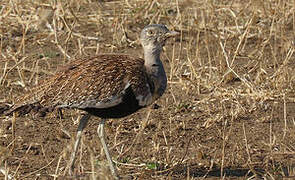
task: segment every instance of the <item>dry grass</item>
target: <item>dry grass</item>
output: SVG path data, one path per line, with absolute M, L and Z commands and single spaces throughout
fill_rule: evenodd
M 76 0 L 54 1 L 2 0 L 0 6 L 0 102 L 13 103 L 13 97 L 23 94 L 31 86 L 35 85 L 43 77 L 53 74 L 58 67 L 77 57 L 92 55 L 104 52 L 121 52 L 142 56 L 141 48 L 138 40 L 139 32 L 148 23 L 161 23 L 181 32 L 181 37 L 168 43 L 162 57 L 166 66 L 169 80 L 169 86 L 164 97 L 157 102 L 161 107 L 149 116 L 149 123 L 141 125 L 140 119 L 145 117 L 142 112 L 119 121 L 109 121 L 107 132 L 112 152 L 122 175 L 142 179 L 179 179 L 218 178 L 251 179 L 258 176 L 273 179 L 294 176 L 295 110 L 295 64 L 294 55 L 295 1 L 283 1 L 275 0 L 261 1 L 257 0 L 247 1 L 193 1 L 187 0 L 177 1 L 96 1 Z M 69 112 L 66 120 L 59 120 L 52 116 L 39 120 L 31 116 L 20 118 L 16 122 L 15 137 L 11 132 L 11 118 L 1 117 L 0 136 L 0 169 L 19 179 L 53 178 L 59 178 L 64 176 L 69 149 L 65 146 L 70 143 L 76 128 L 76 112 Z M 100 146 L 95 133 L 97 122 L 93 121 L 86 133 L 77 170 L 84 176 L 94 179 L 105 176 L 108 172 L 102 155 L 98 154 Z M 132 140 L 140 132 L 137 141 Z

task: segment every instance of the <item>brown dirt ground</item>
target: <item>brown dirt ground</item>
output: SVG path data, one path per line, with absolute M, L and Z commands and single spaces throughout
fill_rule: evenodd
M 101 52 L 118 52 L 141 56 L 141 48 L 137 40 L 139 30 L 151 21 L 162 23 L 179 30 L 181 26 L 182 37 L 168 42 L 162 57 L 166 67 L 169 80 L 169 86 L 164 96 L 155 103 L 160 107 L 154 106 L 122 119 L 107 121 L 106 130 L 107 141 L 114 159 L 117 163 L 120 175 L 125 179 L 222 179 L 243 179 L 260 178 L 275 179 L 295 177 L 295 102 L 294 89 L 295 81 L 294 74 L 295 62 L 293 53 L 288 61 L 284 61 L 289 50 L 294 48 L 287 45 L 293 32 L 292 19 L 286 11 L 274 8 L 279 4 L 265 4 L 265 15 L 259 15 L 249 29 L 253 36 L 247 36 L 242 42 L 242 47 L 237 54 L 234 54 L 243 35 L 224 31 L 218 28 L 217 22 L 225 22 L 226 27 L 235 23 L 229 13 L 218 11 L 229 6 L 234 12 L 238 11 L 238 23 L 243 24 L 255 15 L 249 8 L 252 4 L 244 1 L 245 10 L 242 2 L 225 1 L 213 7 L 195 3 L 197 10 L 204 13 L 201 19 L 205 22 L 195 22 L 194 26 L 188 24 L 190 15 L 188 10 L 192 5 L 192 1 L 184 1 L 179 4 L 180 12 L 183 17 L 177 24 L 173 24 L 177 11 L 176 4 L 166 7 L 164 0 L 153 5 L 141 1 L 133 4 L 133 8 L 126 8 L 126 1 L 104 1 L 105 14 L 100 15 L 109 19 L 85 21 L 81 15 L 91 15 L 97 8 L 101 10 L 100 3 L 89 1 L 77 1 L 81 7 L 71 1 L 65 1 L 64 9 L 76 11 L 78 22 L 68 10 L 60 17 L 68 17 L 64 20 L 77 32 L 90 37 L 97 36 L 103 38 L 97 41 L 93 41 L 70 35 L 64 26 L 59 30 L 58 37 L 62 47 L 73 57 L 95 54 L 97 49 Z M 72 179 L 65 171 L 75 136 L 77 122 L 80 112 L 73 110 L 64 110 L 64 119 L 59 119 L 54 112 L 41 119 L 34 113 L 21 117 L 16 117 L 15 134 L 12 133 L 12 117 L 0 117 L 0 164 L 18 179 Z M 0 56 L 0 78 L 7 62 L 8 68 L 15 65 L 14 57 L 18 60 L 25 57 L 25 62 L 19 66 L 22 76 L 15 67 L 8 72 L 0 87 L 0 102 L 13 102 L 13 98 L 23 94 L 40 79 L 53 73 L 61 65 L 69 61 L 63 54 L 54 42 L 54 34 L 30 27 L 25 36 L 25 49 L 18 51 L 24 35 L 22 23 L 18 22 L 6 27 L 2 25 L 0 33 L 2 58 Z M 76 179 L 91 179 L 94 171 L 102 179 L 110 179 L 106 161 L 96 131 L 99 122 L 98 118 L 93 117 L 84 133 L 82 145 L 76 164 Z M 231 73 L 227 74 L 225 58 L 218 42 L 225 42 L 225 50 L 230 58 L 237 55 L 232 67 L 239 77 Z M 147 10 L 146 18 L 140 19 L 143 15 L 140 10 L 146 3 L 152 8 Z M 146 118 L 149 110 L 151 110 L 148 123 L 141 134 L 142 121 Z M 279 27 L 274 24 L 274 36 L 268 36 L 273 22 L 281 23 Z M 1 8 L 6 13 L 11 4 L 5 1 Z M 7 16 L 13 19 L 13 14 L 22 13 L 16 8 Z M 17 2 L 15 6 L 30 9 L 27 5 Z M 23 76 L 26 88 L 19 85 Z M 286 17 L 286 21 L 280 22 L 283 13 Z M 133 15 L 124 15 L 128 9 Z M 10 23 L 9 18 L 2 21 L 6 24 Z M 250 88 L 241 78 L 250 83 Z M 25 16 L 30 14 L 29 10 L 24 12 Z M 127 37 L 120 32 L 126 30 Z M 39 70 L 35 72 L 37 62 Z M 220 36 L 227 36 L 226 41 Z M 249 9 L 251 16 L 247 16 Z M 159 19 L 153 21 L 154 16 Z M 57 18 L 57 22 L 63 21 Z M 1 179 L 4 175 L 0 174 Z

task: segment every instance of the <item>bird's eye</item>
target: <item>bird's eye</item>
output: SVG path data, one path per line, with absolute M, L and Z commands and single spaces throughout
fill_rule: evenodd
M 154 35 L 156 33 L 152 30 L 148 30 L 150 31 L 147 31 L 147 35 L 150 36 Z

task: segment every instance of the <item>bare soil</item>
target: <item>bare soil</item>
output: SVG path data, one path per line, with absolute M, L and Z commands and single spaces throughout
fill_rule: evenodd
M 169 83 L 166 93 L 152 106 L 125 118 L 107 121 L 106 128 L 107 143 L 123 179 L 268 179 L 295 178 L 295 71 L 294 38 L 294 5 L 279 1 L 264 2 L 240 1 L 207 2 L 177 1 L 170 4 L 165 1 L 112 1 L 67 1 L 57 4 L 47 1 L 4 1 L 0 9 L 0 105 L 6 103 L 12 104 L 16 97 L 23 95 L 43 78 L 52 75 L 59 67 L 76 58 L 106 52 L 125 53 L 142 57 L 142 50 L 138 40 L 140 30 L 149 23 L 161 23 L 181 32 L 181 37 L 168 41 L 162 56 L 168 75 Z M 81 112 L 74 110 L 64 110 L 62 120 L 55 112 L 40 118 L 35 112 L 21 117 L 8 117 L 0 116 L 0 166 L 17 179 L 112 179 L 96 130 L 99 122 L 98 118 L 92 117 L 85 131 L 76 164 L 74 177 L 68 176 L 66 168 L 73 145 L 78 122 Z M 55 14 L 51 16 L 52 7 L 56 8 Z M 5 175 L 0 173 L 0 179 L 4 179 Z M 47 22 L 53 29 L 46 27 Z M 148 124 L 143 123 L 147 117 Z

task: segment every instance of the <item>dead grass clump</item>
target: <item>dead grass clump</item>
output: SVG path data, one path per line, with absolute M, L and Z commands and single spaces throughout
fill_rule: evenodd
M 247 1 L 169 1 L 165 0 L 155 1 L 90 1 L 81 0 L 52 1 L 2 0 L 0 7 L 0 102 L 13 103 L 14 97 L 23 95 L 29 87 L 35 85 L 44 77 L 51 75 L 62 65 L 80 56 L 89 56 L 106 52 L 116 52 L 142 55 L 138 38 L 140 29 L 150 23 L 162 23 L 182 33 L 178 43 L 169 42 L 163 54 L 162 58 L 168 71 L 169 86 L 164 97 L 158 101 L 149 118 L 149 122 L 141 122 L 142 112 L 120 121 L 109 121 L 107 128 L 111 150 L 117 158 L 120 174 L 141 179 L 165 179 L 169 178 L 192 179 L 200 177 L 219 178 L 233 177 L 243 179 L 257 177 L 266 177 L 272 179 L 292 176 L 294 167 L 294 146 L 295 141 L 294 130 L 295 105 L 294 46 L 294 3 L 280 0 L 262 1 L 255 0 Z M 67 159 L 63 154 L 75 131 L 77 121 L 73 118 L 63 122 L 52 115 L 44 119 L 40 119 L 30 116 L 16 119 L 15 136 L 11 133 L 11 125 L 0 127 L 0 170 L 8 177 L 7 172 L 16 179 L 44 177 L 64 178 Z M 96 136 L 96 130 L 90 125 L 85 133 L 84 146 L 80 152 L 79 173 L 93 179 L 105 176 L 108 178 L 108 171 L 102 170 L 104 166 L 103 157 L 98 153 L 100 149 Z M 0 124 L 4 124 L 12 120 L 0 116 Z M 78 113 L 65 111 L 66 118 Z M 1 149 L 6 149 L 10 152 L 3 156 Z M 92 121 L 93 127 L 97 127 L 96 121 Z

